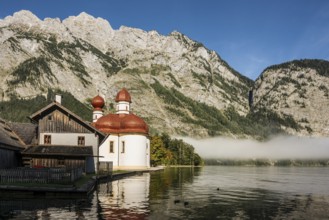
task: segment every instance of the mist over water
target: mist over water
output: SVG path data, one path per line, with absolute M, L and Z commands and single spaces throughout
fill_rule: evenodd
M 239 140 L 230 138 L 218 137 L 206 139 L 180 138 L 186 142 L 194 146 L 196 152 L 204 159 L 214 159 L 218 158 L 229 159 L 298 159 L 329 159 L 329 138 L 295 137 L 297 136 L 279 136 L 265 142 L 260 142 L 253 140 L 243 139 L 245 140 Z

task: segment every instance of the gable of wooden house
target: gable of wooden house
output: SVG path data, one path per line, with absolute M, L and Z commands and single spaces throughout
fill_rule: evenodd
M 98 168 L 98 147 L 105 137 L 104 134 L 93 127 L 87 122 L 57 102 L 53 102 L 30 116 L 31 121 L 37 125 L 37 131 L 36 144 L 32 144 L 26 149 L 22 153 L 25 166 L 34 167 L 57 167 L 64 166 L 70 168 L 83 167 L 85 172 L 96 172 Z

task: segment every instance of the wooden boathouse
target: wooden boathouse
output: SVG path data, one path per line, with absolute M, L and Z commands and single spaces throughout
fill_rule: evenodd
M 91 173 L 97 172 L 98 166 L 98 147 L 105 137 L 105 135 L 93 127 L 78 116 L 63 106 L 58 102 L 55 101 L 37 112 L 30 116 L 31 121 L 37 126 L 36 137 L 37 142 L 27 147 L 22 153 L 24 166 L 31 167 L 61 167 L 72 168 L 83 167 L 84 172 Z

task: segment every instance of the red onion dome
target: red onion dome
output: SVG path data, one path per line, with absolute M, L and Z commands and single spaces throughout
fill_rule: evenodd
M 118 114 L 108 114 L 98 119 L 96 123 L 94 125 L 96 129 L 100 130 L 100 131 L 108 134 L 109 133 L 119 133 L 121 129 L 121 120 Z
M 104 133 L 110 134 L 111 133 L 133 133 L 148 134 L 148 127 L 144 120 L 137 116 L 133 114 L 109 114 L 107 115 L 102 117 L 98 119 L 96 123 L 94 125 L 97 129 Z
M 126 115 L 123 119 L 121 126 L 123 132 L 128 133 L 139 133 L 148 134 L 148 127 L 144 120 L 141 118 L 131 113 L 132 114 L 126 114 Z
M 131 97 L 129 93 L 126 88 L 124 88 L 120 90 L 117 95 L 115 100 L 116 102 L 125 101 L 131 103 Z
M 97 96 L 93 98 L 91 103 L 94 108 L 95 109 L 100 110 L 104 107 L 105 103 L 104 99 L 100 96 L 98 94 Z

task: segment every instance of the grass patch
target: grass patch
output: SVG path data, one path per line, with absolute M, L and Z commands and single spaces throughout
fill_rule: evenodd
M 129 172 L 131 171 L 123 170 L 115 170 L 115 172 L 114 170 L 112 174 L 119 174 Z
M 94 174 L 86 174 L 84 175 L 80 178 L 74 182 L 74 185 L 78 188 L 79 188 L 85 184 L 94 176 L 96 175 Z

